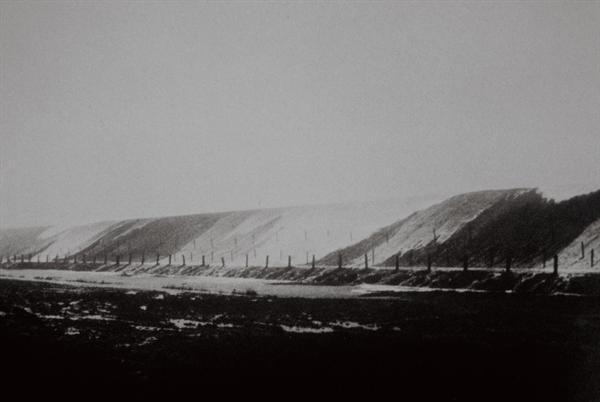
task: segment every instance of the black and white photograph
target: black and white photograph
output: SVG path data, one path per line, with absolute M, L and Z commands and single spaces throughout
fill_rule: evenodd
M 170 0 L 0 0 L 0 400 L 30 401 L 262 400 L 267 401 L 600 401 L 600 1 L 433 0 L 429 1 L 245 0 L 230 1 Z

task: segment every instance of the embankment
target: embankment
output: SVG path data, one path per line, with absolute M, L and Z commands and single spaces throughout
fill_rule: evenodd
M 364 269 L 321 267 L 312 268 L 302 267 L 250 267 L 246 268 L 226 267 L 138 264 L 124 265 L 97 265 L 78 263 L 26 263 L 2 264 L 2 269 L 30 269 L 111 272 L 129 276 L 143 274 L 159 275 L 202 276 L 267 279 L 307 285 L 349 286 L 369 284 L 422 288 L 545 294 L 568 294 L 600 296 L 600 272 L 560 273 L 556 275 L 546 271 L 523 269 L 507 272 L 499 270 L 478 268 L 465 271 L 455 268 L 434 269 L 430 272 L 423 268 L 384 269 L 376 268 Z

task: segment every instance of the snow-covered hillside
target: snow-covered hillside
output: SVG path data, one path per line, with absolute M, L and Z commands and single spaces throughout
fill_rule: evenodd
M 221 265 L 222 257 L 227 265 L 243 266 L 248 255 L 249 265 L 263 265 L 268 254 L 270 265 L 285 265 L 289 255 L 295 265 L 305 264 L 314 254 L 317 260 L 332 250 L 345 246 L 364 238 L 380 228 L 434 202 L 439 201 L 437 197 L 413 197 L 413 198 L 350 204 L 335 204 L 242 211 L 163 218 L 143 219 L 98 223 L 65 228 L 14 229 L 3 231 L 0 240 L 0 254 L 6 257 L 16 254 L 32 254 L 34 259 L 70 255 L 85 255 L 89 258 L 96 254 L 101 260 L 105 254 L 112 260 L 119 254 L 123 260 L 132 254 L 132 260 L 139 261 L 143 254 L 147 261 L 155 259 L 158 253 L 161 262 L 167 261 L 167 254 L 173 254 L 173 262 L 181 262 L 184 254 L 188 263 L 199 263 L 203 254 L 207 263 Z

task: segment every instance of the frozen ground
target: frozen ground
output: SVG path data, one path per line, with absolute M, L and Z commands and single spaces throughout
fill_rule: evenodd
M 212 400 L 230 399 L 293 400 L 369 400 L 376 399 L 405 400 L 555 400 L 588 401 L 600 399 L 600 304 L 597 297 L 544 296 L 527 294 L 432 292 L 400 292 L 389 298 L 355 297 L 330 299 L 174 292 L 78 286 L 0 278 L 0 343 L 2 395 L 9 400 L 80 400 L 83 394 L 87 400 L 194 399 L 200 397 Z

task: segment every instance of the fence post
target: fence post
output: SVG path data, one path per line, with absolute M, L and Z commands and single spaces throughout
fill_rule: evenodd
M 269 262 L 269 255 L 266 255 L 265 269 L 266 268 L 268 268 Z
M 157 266 L 160 265 L 160 253 L 157 253 L 156 256 L 156 264 Z
M 185 254 L 182 254 L 182 258 L 183 266 L 186 266 L 186 263 Z
M 585 248 L 583 240 L 580 245 L 581 247 L 581 259 L 583 260 L 585 257 Z
M 558 255 L 555 254 L 553 260 L 553 271 L 554 275 L 557 275 L 558 273 Z
M 340 253 L 338 253 L 338 268 L 342 268 L 342 254 Z
M 129 253 L 128 258 L 128 265 L 131 265 L 132 261 L 132 255 L 133 254 Z
M 428 252 L 427 257 L 427 272 L 431 272 L 432 261 L 431 256 Z
M 594 249 L 591 249 L 590 254 L 590 264 L 593 269 L 594 266 Z
M 146 251 L 142 252 L 141 259 L 141 264 L 143 265 L 145 262 L 145 252 Z
M 172 265 L 171 264 L 172 259 L 172 255 L 170 254 L 169 253 L 168 260 L 168 266 Z
M 312 269 L 316 268 L 315 267 L 315 256 L 313 253 L 312 258 Z
M 224 269 L 225 265 L 225 258 L 223 257 L 221 257 L 222 266 Z
M 398 253 L 395 256 L 395 272 L 398 272 L 399 270 L 399 261 L 400 257 Z
M 463 259 L 463 271 L 467 271 L 468 269 L 469 261 L 469 257 L 467 253 L 465 253 Z
M 288 255 L 288 268 L 291 268 L 291 257 L 292 256 Z
M 249 258 L 248 254 L 246 252 L 245 259 L 245 267 L 248 268 L 248 264 Z
M 366 252 L 364 256 L 364 261 L 365 269 L 368 269 L 368 256 Z
M 107 265 L 108 261 L 108 257 L 107 254 L 104 254 L 104 265 Z
M 118 253 L 116 256 L 116 264 L 117 266 L 120 265 L 120 256 Z
M 204 268 L 205 264 L 205 256 L 203 253 L 202 258 L 202 265 Z

